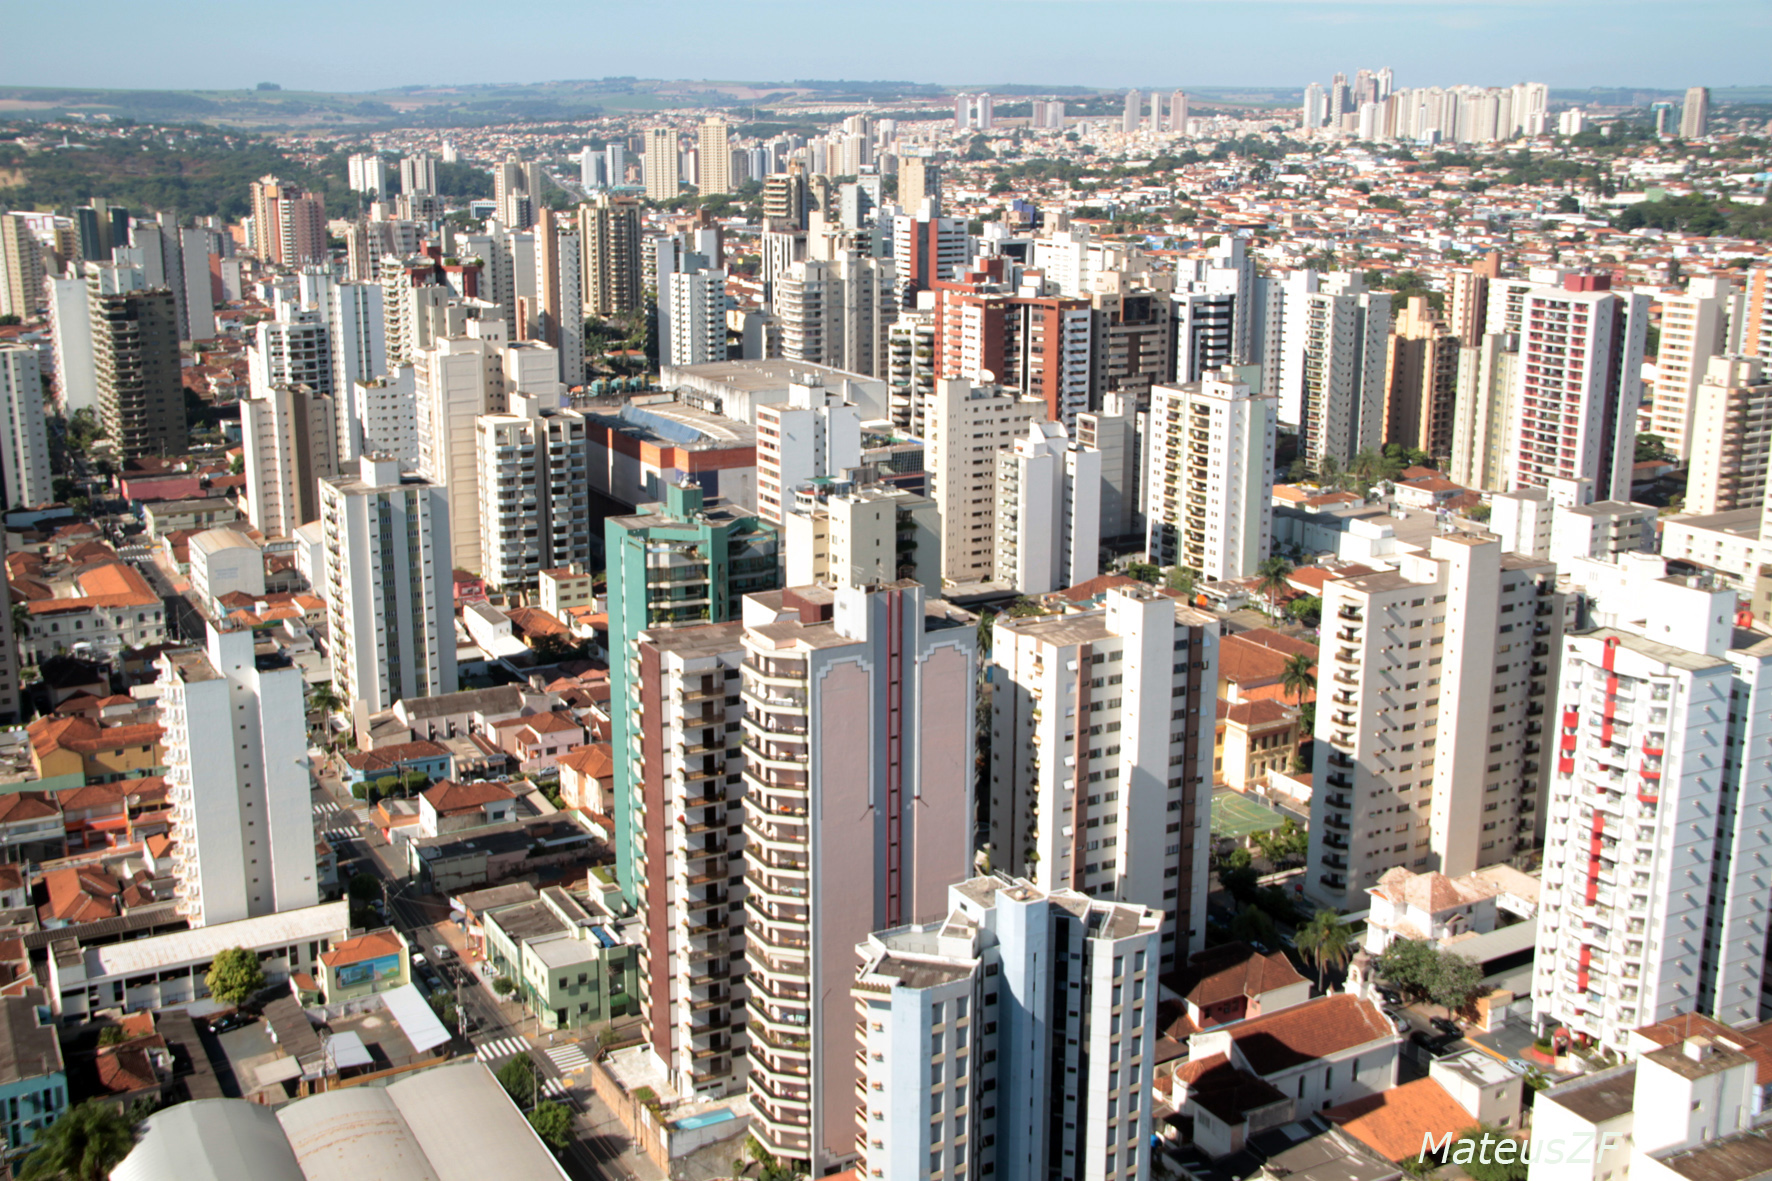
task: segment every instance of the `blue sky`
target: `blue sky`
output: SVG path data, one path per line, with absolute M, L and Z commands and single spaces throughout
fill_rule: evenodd
M 772 80 L 799 78 L 903 79 L 960 85 L 1016 82 L 1098 86 L 1295 85 L 1364 67 L 1393 66 L 1399 85 L 1546 81 L 1554 87 L 1756 85 L 1772 82 L 1764 48 L 1772 42 L 1772 4 L 1765 0 L 1198 0 L 819 0 L 540 0 L 520 5 L 443 2 L 392 6 L 322 0 L 275 4 L 185 0 L 162 6 L 134 0 L 79 0 L 74 4 L 12 4 L 0 48 L 0 84 L 229 89 L 272 80 L 289 89 L 361 90 L 441 82 L 520 82 L 606 76 Z M 70 18 L 93 34 L 69 39 Z

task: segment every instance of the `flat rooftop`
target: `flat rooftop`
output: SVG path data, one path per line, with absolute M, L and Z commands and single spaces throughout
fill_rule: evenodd
M 282 947 L 302 942 L 328 939 L 350 929 L 349 902 L 342 900 L 302 909 L 85 949 L 87 978 L 140 975 L 175 965 L 207 963 L 222 951 L 236 946 L 251 949 Z
M 779 389 L 793 383 L 805 384 L 808 376 L 822 378 L 828 386 L 842 381 L 873 382 L 878 380 L 863 374 L 818 364 L 784 358 L 729 361 L 685 366 L 665 366 L 661 375 L 665 381 L 691 379 L 707 383 L 719 383 L 741 391 L 751 391 Z
M 1759 538 L 1761 522 L 1761 509 L 1756 507 L 1729 511 L 1720 513 L 1662 518 L 1662 524 L 1693 530 L 1722 533 L 1744 538 Z
M 757 438 L 756 428 L 745 422 L 700 410 L 681 403 L 661 401 L 649 404 L 634 402 L 626 403 L 617 411 L 586 411 L 586 418 L 606 428 L 663 447 L 672 447 L 692 451 L 755 448 Z
M 1561 1084 L 1543 1091 L 1541 1098 L 1550 1100 L 1590 1124 L 1598 1124 L 1633 1112 L 1636 1069 L 1635 1063 Z

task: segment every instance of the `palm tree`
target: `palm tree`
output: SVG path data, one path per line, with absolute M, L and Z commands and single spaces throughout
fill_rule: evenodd
M 1293 566 L 1284 557 L 1272 556 L 1262 562 L 1258 569 L 1258 589 L 1268 597 L 1270 616 L 1277 612 L 1278 593 L 1287 586 L 1287 580 Z
M 1350 960 L 1354 950 L 1354 943 L 1350 930 L 1336 911 L 1320 908 L 1309 921 L 1296 932 L 1295 945 L 1303 957 L 1314 964 L 1318 975 L 1318 983 L 1321 988 L 1326 967 L 1343 967 Z
M 1315 661 L 1306 653 L 1295 653 L 1288 658 L 1281 674 L 1280 684 L 1286 696 L 1292 699 L 1296 705 L 1302 705 L 1304 696 L 1316 689 Z
M 330 723 L 331 714 L 344 707 L 344 701 L 337 693 L 331 681 L 318 684 L 310 689 L 308 697 L 308 707 L 311 711 L 320 712 L 321 718 L 322 737 L 329 745 L 333 739 Z
M 1333 488 L 1338 487 L 1342 471 L 1342 465 L 1339 459 L 1333 455 L 1323 455 L 1316 464 L 1316 473 L 1319 484 L 1327 488 Z
M 130 1122 L 111 1107 L 90 1099 L 70 1109 L 34 1139 L 31 1152 L 18 1175 L 21 1181 L 103 1181 L 113 1169 L 134 1147 L 133 1127 Z

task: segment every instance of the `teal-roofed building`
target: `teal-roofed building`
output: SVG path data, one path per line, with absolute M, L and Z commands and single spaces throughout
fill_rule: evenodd
M 643 854 L 639 833 L 634 767 L 643 705 L 632 666 L 635 640 L 642 630 L 707 622 L 726 622 L 737 617 L 742 597 L 780 586 L 779 541 L 775 529 L 750 512 L 705 502 L 702 488 L 689 484 L 668 486 L 664 503 L 640 506 L 634 514 L 608 518 L 605 525 L 614 767 L 615 839 L 618 881 L 630 905 L 638 901 L 637 879 Z

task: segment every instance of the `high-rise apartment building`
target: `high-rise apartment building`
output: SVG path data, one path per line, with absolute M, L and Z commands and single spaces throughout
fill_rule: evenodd
M 338 451 L 340 463 L 353 462 L 364 450 L 361 421 L 346 400 L 356 384 L 372 384 L 388 373 L 382 288 L 379 283 L 348 281 L 328 285 L 326 315 L 333 365 L 332 392 L 340 404 Z
M 415 371 L 411 365 L 394 366 L 388 376 L 365 382 L 353 382 L 350 388 L 353 433 L 358 443 L 357 456 L 370 452 L 382 453 L 396 459 L 403 470 L 417 470 L 420 460 L 420 447 L 418 434 Z
M 604 318 L 627 314 L 639 308 L 642 300 L 640 206 L 635 198 L 598 192 L 592 201 L 581 206 L 579 231 L 584 261 L 583 291 L 585 313 Z
M 1473 347 L 1478 344 L 1485 330 L 1490 276 L 1475 268 L 1455 268 L 1448 274 L 1448 326 L 1462 347 Z
M 951 887 L 949 914 L 941 920 L 874 933 L 856 949 L 863 962 L 853 986 L 864 1083 L 856 1116 L 857 1177 L 915 1179 L 982 1176 L 1067 1177 L 1131 1181 L 1151 1174 L 1151 1105 L 1145 1098 L 1154 1069 L 1160 912 L 1063 889 L 1049 891 L 1005 875 L 975 878 Z
M 1322 85 L 1314 81 L 1306 85 L 1301 111 L 1301 126 L 1307 132 L 1322 126 L 1328 115 L 1328 103 L 1326 94 Z
M 1018 294 L 1002 279 L 1002 259 L 990 259 L 960 280 L 936 283 L 935 348 L 938 377 L 996 383 L 1045 402 L 1047 417 L 1074 429 L 1077 414 L 1089 408 L 1095 312 L 1088 298 Z
M 1141 403 L 1147 402 L 1152 384 L 1174 380 L 1176 319 L 1171 310 L 1170 298 L 1162 292 L 1123 287 L 1117 291 L 1097 291 L 1089 296 L 1093 312 L 1090 338 L 1091 354 L 1090 406 L 1100 407 L 1110 393 L 1122 393 Z
M 407 195 L 422 194 L 436 194 L 438 190 L 436 167 L 437 159 L 424 151 L 402 157 L 399 166 L 399 170 L 402 192 Z
M 939 564 L 941 522 L 933 500 L 902 489 L 876 483 L 833 480 L 797 491 L 783 524 L 783 546 L 787 586 L 812 584 L 862 586 L 909 579 L 920 584 L 931 597 L 941 591 Z
M 1079 443 L 1100 453 L 1102 474 L 1100 535 L 1103 540 L 1113 541 L 1145 536 L 1145 522 L 1142 497 L 1143 478 L 1142 469 L 1141 432 L 1136 404 L 1125 396 L 1109 394 L 1102 410 L 1078 414 L 1077 438 Z
M 305 687 L 301 672 L 281 654 L 258 655 L 252 630 L 210 626 L 205 648 L 173 649 L 158 657 L 159 704 L 175 850 L 172 860 L 177 912 L 195 928 L 314 906 L 319 902 L 305 717 Z
M 569 388 L 584 383 L 584 288 L 584 265 L 583 242 L 576 219 L 561 223 L 552 210 L 544 209 L 539 213 L 534 232 L 536 268 L 533 337 L 555 348 L 559 380 Z
M 1691 87 L 1686 91 L 1681 111 L 1680 132 L 1681 138 L 1690 140 L 1704 138 L 1709 132 L 1710 91 L 1708 87 Z
M 1492 491 L 1506 488 L 1508 433 L 1513 414 L 1513 398 L 1519 362 L 1518 334 L 1485 333 L 1475 346 L 1460 347 L 1456 373 L 1449 478 L 1462 486 Z
M 288 266 L 326 261 L 328 253 L 324 201 L 320 195 L 310 193 L 273 175 L 268 175 L 251 183 L 251 199 L 255 251 L 261 260 Z
M 1740 306 L 1741 328 L 1739 335 L 1741 352 L 1772 363 L 1772 267 L 1760 267 L 1750 272 L 1748 277 L 1745 298 Z
M 1306 893 L 1334 905 L 1352 906 L 1389 868 L 1431 869 L 1455 878 L 1533 849 L 1543 833 L 1543 797 L 1552 755 L 1545 730 L 1546 694 L 1556 683 L 1556 663 L 1564 612 L 1553 563 L 1505 554 L 1494 535 L 1448 534 L 1433 537 L 1426 552 L 1401 553 L 1395 569 L 1326 583 Z
M 926 198 L 934 202 L 933 213 L 940 215 L 940 163 L 927 156 L 907 153 L 900 155 L 898 169 L 898 190 L 897 201 L 900 206 L 915 213 Z
M 643 630 L 706 622 L 721 623 L 737 618 L 742 596 L 779 586 L 777 534 L 756 516 L 727 506 L 705 504 L 699 485 L 667 486 L 663 503 L 641 506 L 635 514 L 608 518 L 605 523 L 605 560 L 607 564 L 612 726 L 615 757 L 615 847 L 618 877 L 625 897 L 639 902 L 648 825 L 643 822 L 637 752 L 642 739 L 639 722 L 640 690 L 632 665 L 633 647 Z
M 800 487 L 808 482 L 837 477 L 861 463 L 861 409 L 845 400 L 842 389 L 816 384 L 817 378 L 789 383 L 786 402 L 760 405 L 755 409 L 757 430 L 757 487 L 758 517 L 779 529 Z
M 1552 779 L 1533 988 L 1535 1018 L 1621 1051 L 1641 1026 L 1695 1011 L 1738 1026 L 1761 1018 L 1769 896 L 1764 880 L 1764 814 L 1772 805 L 1772 771 L 1758 754 L 1772 738 L 1766 698 L 1772 679 L 1772 646 L 1763 633 L 1734 630 L 1735 594 L 1700 578 L 1667 576 L 1661 558 L 1641 553 L 1612 568 L 1588 564 L 1603 588 L 1589 585 L 1593 627 L 1565 638 L 1554 717 L 1560 737 Z
M 1681 459 L 1694 460 L 1695 400 L 1710 359 L 1723 353 L 1730 308 L 1737 296 L 1732 282 L 1726 278 L 1708 277 L 1689 279 L 1685 293 L 1663 296 L 1654 385 L 1643 392 L 1649 400 L 1649 430 L 1662 438 L 1667 449 Z
M 1382 445 L 1390 295 L 1367 291 L 1358 273 L 1342 272 L 1320 277 L 1306 271 L 1286 293 L 1277 389 L 1279 420 L 1298 425 L 1300 455 L 1313 464 L 1330 457 L 1346 465 L 1358 451 Z
M 1276 401 L 1272 396 L 1256 394 L 1228 369 L 1186 386 L 1154 386 L 1145 439 L 1144 517 L 1147 523 L 1146 551 L 1149 560 L 1163 566 L 1180 565 L 1210 580 L 1243 578 L 1253 574 L 1267 554 L 1272 525 L 1271 497 L 1275 477 Z
M 40 366 L 36 349 L 22 344 L 0 344 L 0 503 L 7 507 L 28 507 L 50 503 L 54 498 Z
M 97 392 L 91 309 L 88 302 L 88 284 L 84 277 L 62 279 L 53 277 L 46 280 L 49 321 L 55 364 L 53 383 L 55 401 L 62 414 L 70 417 L 79 409 L 97 410 Z
M 649 201 L 663 202 L 672 200 L 678 196 L 681 189 L 678 132 L 673 128 L 648 128 L 645 132 L 643 159 L 645 195 Z
M 443 338 L 419 353 L 415 373 L 415 395 L 420 473 L 443 489 L 449 505 L 450 551 L 456 566 L 476 572 L 481 568 L 476 420 L 480 415 L 505 413 L 508 403 L 502 341 L 462 336 Z M 532 345 L 528 351 L 545 350 L 547 362 L 556 366 L 546 346 Z M 558 381 L 550 376 L 550 388 Z
M 547 181 L 540 162 L 524 162 L 511 155 L 493 169 L 494 183 L 495 216 L 508 231 L 523 231 L 534 225 L 544 205 L 543 196 Z
M 560 394 L 510 394 L 510 412 L 476 418 L 481 572 L 489 587 L 508 594 L 538 589 L 541 571 L 591 562 L 593 543 L 584 415 L 560 405 Z
M 968 263 L 972 249 L 965 219 L 939 216 L 926 201 L 922 206 L 892 218 L 893 247 L 891 252 L 896 272 L 900 307 L 909 309 L 917 306 L 916 293 L 928 290 L 938 281 L 950 279 Z
M 900 311 L 887 327 L 888 354 L 887 373 L 891 417 L 894 424 L 917 437 L 923 437 L 926 431 L 927 405 L 935 387 L 937 368 L 934 351 L 935 327 L 933 308 Z
M 629 654 L 632 690 L 648 722 L 624 754 L 631 771 L 634 804 L 657 821 L 643 826 L 639 861 L 646 869 L 636 908 L 642 925 L 640 1004 L 647 1040 L 679 1092 L 714 1098 L 741 1093 L 746 1075 L 747 1016 L 744 997 L 742 744 L 736 730 L 747 713 L 739 693 L 743 624 L 735 621 L 643 630 L 636 635 Z
M 106 292 L 97 278 L 89 296 L 99 421 L 120 459 L 184 454 L 189 444 L 182 383 L 176 305 L 171 291 L 164 289 Z
M 389 177 L 387 161 L 377 153 L 357 153 L 349 156 L 347 163 L 347 185 L 353 192 L 366 193 L 379 197 L 389 190 Z
M 946 582 L 986 581 L 994 577 L 997 532 L 995 489 L 996 454 L 1010 447 L 1031 423 L 1048 420 L 1042 400 L 1019 397 L 1002 387 L 975 384 L 963 379 L 941 379 L 929 404 L 926 463 L 928 494 L 941 511 L 942 531 L 941 575 Z
M 666 289 L 660 292 L 661 301 L 668 301 L 668 352 L 661 348 L 661 357 L 674 366 L 705 364 L 727 359 L 726 334 L 726 271 L 704 265 L 695 269 L 677 269 L 667 276 Z M 690 254 L 689 259 L 702 257 Z
M 1460 345 L 1456 336 L 1429 306 L 1425 296 L 1413 296 L 1395 321 L 1388 342 L 1383 441 L 1423 451 L 1437 461 L 1452 454 Z
M 360 725 L 371 714 L 393 707 L 400 700 L 452 693 L 458 689 L 448 503 L 441 488 L 419 476 L 402 473 L 397 459 L 368 451 L 360 459 L 360 475 L 326 479 L 321 486 L 323 570 L 320 594 L 326 599 L 333 680 Z
M 1138 89 L 1132 89 L 1125 94 L 1120 130 L 1125 134 L 1135 133 L 1141 127 L 1143 112 L 1143 95 Z
M 1637 410 L 1642 396 L 1641 374 L 1650 299 L 1641 293 L 1623 296 L 1610 292 L 1609 275 L 1570 274 L 1559 287 L 1535 284 L 1521 296 L 1521 348 L 1504 456 L 1509 489 L 1543 485 L 1549 477 L 1592 480 L 1599 499 L 1628 500 L 1635 448 Z
M 992 863 L 1047 890 L 1074 889 L 1094 897 L 1163 911 L 1160 959 L 1163 966 L 1180 965 L 1204 940 L 1218 632 L 1215 620 L 1150 587 L 1110 588 L 1103 607 L 1082 613 L 998 620 L 992 638 L 991 748 L 987 805 Z
M 268 538 L 291 538 L 299 527 L 319 518 L 319 482 L 338 473 L 336 444 L 338 416 L 333 396 L 301 384 L 277 383 L 255 389 L 240 405 L 249 520 Z
M 699 191 L 702 197 L 732 192 L 730 133 L 725 119 L 718 115 L 709 115 L 698 128 Z
M 846 249 L 827 259 L 808 259 L 790 264 L 771 284 L 769 309 L 777 327 L 780 357 L 878 377 L 885 376 L 888 365 L 887 334 L 897 312 L 894 263 Z
M 823 1172 L 854 1157 L 857 1064 L 854 1004 L 835 982 L 853 976 L 855 947 L 873 930 L 938 919 L 945 911 L 949 885 L 966 877 L 971 863 L 975 627 L 970 615 L 937 609 L 914 583 L 872 587 L 802 587 L 745 599 L 741 692 L 744 700 L 745 910 L 750 1030 L 750 1094 L 754 1134 L 771 1152 Z
M 1765 363 L 1754 357 L 1722 356 L 1710 358 L 1693 400 L 1691 456 L 1683 511 L 1697 516 L 1759 507 L 1765 503 L 1772 446 L 1772 382 L 1765 373 Z
M 997 505 L 995 581 L 1011 586 L 1024 595 L 1044 594 L 1086 582 L 1099 574 L 1102 471 L 1101 453 L 1072 442 L 1062 422 L 1035 422 L 1009 448 L 996 452 L 996 501 Z
M 23 217 L 16 214 L 0 212 L 0 315 L 15 315 L 23 319 L 33 318 L 45 302 L 43 248 Z

